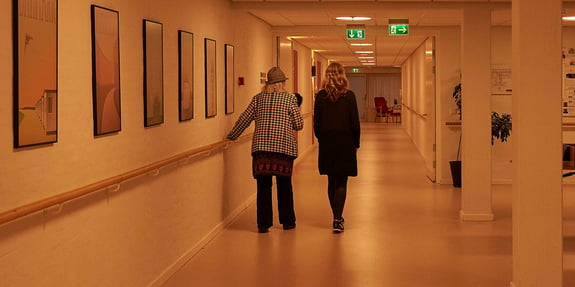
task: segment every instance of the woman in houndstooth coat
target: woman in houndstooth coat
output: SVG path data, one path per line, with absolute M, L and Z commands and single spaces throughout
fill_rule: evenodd
M 257 220 L 258 232 L 265 233 L 273 224 L 272 195 L 272 177 L 276 175 L 279 220 L 285 230 L 294 229 L 296 221 L 293 200 L 293 192 L 291 180 L 294 159 L 298 157 L 298 147 L 294 132 L 303 129 L 303 120 L 298 106 L 296 97 L 286 91 L 285 86 L 286 76 L 280 68 L 274 67 L 268 72 L 266 84 L 260 93 L 254 96 L 246 110 L 242 113 L 227 137 L 230 141 L 237 139 L 246 128 L 254 121 L 255 127 L 252 143 L 252 167 L 253 175 L 257 182 Z

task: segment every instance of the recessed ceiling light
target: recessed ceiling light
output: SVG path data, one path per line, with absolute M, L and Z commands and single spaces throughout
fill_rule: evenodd
M 354 46 L 371 46 L 374 44 L 368 43 L 352 43 L 349 45 Z
M 374 57 L 372 56 L 362 56 L 358 57 L 358 59 L 374 59 Z
M 575 21 L 575 16 L 566 16 L 561 18 L 564 20 L 567 21 Z
M 372 54 L 375 52 L 373 51 L 355 51 L 355 53 L 362 54 Z
M 367 21 L 373 19 L 370 17 L 362 17 L 350 16 L 346 16 L 344 17 L 336 17 L 337 20 L 350 21 Z

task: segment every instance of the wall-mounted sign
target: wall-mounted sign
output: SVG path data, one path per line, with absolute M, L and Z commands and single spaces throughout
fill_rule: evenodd
M 365 39 L 365 30 L 363 29 L 347 29 L 346 31 L 346 35 L 347 39 Z
M 355 73 L 357 73 L 361 70 L 358 68 L 352 68 L 352 72 Z
M 407 24 L 389 24 L 389 35 L 408 35 L 409 33 L 409 25 Z

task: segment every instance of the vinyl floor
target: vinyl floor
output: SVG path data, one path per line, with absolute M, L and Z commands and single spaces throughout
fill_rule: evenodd
M 416 148 L 399 124 L 363 123 L 362 128 L 362 145 L 358 153 L 359 177 L 349 179 L 347 203 L 344 212 L 346 232 L 334 234 L 331 229 L 332 218 L 327 197 L 327 177 L 317 174 L 317 150 L 307 154 L 296 166 L 293 178 L 297 223 L 297 229 L 284 231 L 275 216 L 275 224 L 266 235 L 257 233 L 255 218 L 255 205 L 251 206 L 165 283 L 164 287 L 201 286 L 236 286 L 267 287 L 271 286 L 364 287 L 438 287 L 463 286 L 508 287 L 512 279 L 512 254 L 511 185 L 492 185 L 494 222 L 464 222 L 459 219 L 461 189 L 433 183 L 427 177 L 423 162 Z M 575 193 L 573 187 L 565 187 L 565 271 L 564 286 L 575 286 Z

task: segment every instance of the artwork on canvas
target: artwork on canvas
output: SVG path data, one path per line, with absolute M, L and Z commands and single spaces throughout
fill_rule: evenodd
M 144 50 L 144 118 L 146 127 L 156 125 L 163 123 L 164 119 L 163 86 L 163 26 L 161 23 L 148 20 L 143 20 Z
M 57 0 L 14 0 L 14 15 L 13 19 L 14 35 L 13 43 L 14 63 L 14 107 L 13 111 L 14 137 L 14 144 L 15 148 L 57 142 L 58 124 L 57 60 L 58 49 L 57 18 Z
M 182 121 L 193 119 L 194 113 L 194 105 L 193 101 L 194 91 L 193 54 L 193 44 L 194 42 L 193 33 L 179 30 L 179 35 L 179 120 Z
M 205 109 L 207 118 L 216 116 L 217 112 L 217 90 L 216 67 L 216 41 L 211 39 L 206 38 L 205 41 L 205 94 Z
M 227 44 L 225 46 L 225 88 L 226 86 L 225 93 L 225 113 L 230 114 L 234 112 L 235 85 L 234 84 L 234 46 Z
M 120 79 L 119 42 L 119 12 L 94 5 L 91 6 L 92 28 L 92 83 L 94 135 L 96 136 L 121 131 L 121 112 Z

